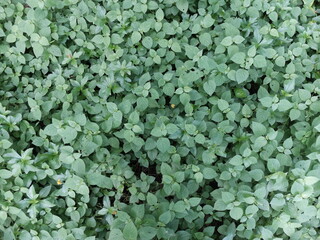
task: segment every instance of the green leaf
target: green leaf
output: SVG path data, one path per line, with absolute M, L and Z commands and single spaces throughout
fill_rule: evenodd
M 256 68 L 263 68 L 267 66 L 267 62 L 265 57 L 261 55 L 258 55 L 254 57 L 254 59 L 253 63 Z
M 268 58 L 273 58 L 277 53 L 277 51 L 271 48 L 266 48 L 268 49 L 264 49 L 263 55 Z
M 311 93 L 308 91 L 304 89 L 299 89 L 298 92 L 299 96 L 302 101 L 306 101 L 311 98 Z
M 156 205 L 157 203 L 157 198 L 154 194 L 150 193 L 148 193 L 147 196 L 147 201 L 149 205 Z
M 164 17 L 164 13 L 162 9 L 160 8 L 156 11 L 156 15 L 157 21 L 162 21 Z
M 223 201 L 228 204 L 229 203 L 233 202 L 235 199 L 235 197 L 232 193 L 228 192 L 223 192 L 221 193 L 222 199 Z
M 223 111 L 229 108 L 229 103 L 226 101 L 222 99 L 219 99 L 217 103 L 218 104 L 218 108 L 222 111 Z
M 133 142 L 134 138 L 135 140 L 135 135 L 133 131 L 129 130 L 125 130 L 123 135 L 126 141 L 131 142 Z
M 247 80 L 249 76 L 249 72 L 246 70 L 242 69 L 238 69 L 236 72 L 236 80 L 239 84 L 246 81 Z
M 291 62 L 287 65 L 286 69 L 286 73 L 289 74 L 293 74 L 295 71 L 295 65 Z
M 315 101 L 317 102 L 313 102 L 310 106 L 310 109 L 315 112 L 320 112 L 320 101 Z
M 117 229 L 112 229 L 110 232 L 110 234 L 108 240 L 125 240 L 125 238 L 123 236 L 123 232 L 122 234 L 121 230 Z
M 264 175 L 262 170 L 258 169 L 253 169 L 255 170 L 250 171 L 250 173 L 249 173 L 252 178 L 256 181 L 258 181 L 262 179 Z
M 319 124 L 314 127 L 319 133 L 320 131 L 320 124 Z
M 189 203 L 191 207 L 194 207 L 199 205 L 201 200 L 202 199 L 197 197 L 193 197 L 189 199 Z
M 130 221 L 130 222 L 126 224 L 123 230 L 123 237 L 127 240 L 137 240 L 138 234 L 137 228 L 136 227 L 132 221 Z
M 234 54 L 231 58 L 231 60 L 235 63 L 236 63 L 240 65 L 244 64 L 245 59 L 246 55 L 245 57 L 245 53 L 242 52 L 238 52 Z
M 258 136 L 265 135 L 267 131 L 266 127 L 262 124 L 257 122 L 252 122 L 251 128 L 252 128 L 254 135 Z
M 207 47 L 212 44 L 212 42 L 211 35 L 208 33 L 204 33 L 200 35 L 199 40 L 201 44 Z
M 270 30 L 270 35 L 274 37 L 279 37 L 279 32 L 275 29 L 274 28 Z
M 171 46 L 171 48 L 174 52 L 178 53 L 181 52 L 181 48 L 179 43 L 177 42 L 173 42 Z
M 211 96 L 212 96 L 216 89 L 216 84 L 214 80 L 208 80 L 208 81 L 204 83 L 203 88 L 206 93 Z
M 279 171 L 280 167 L 281 166 L 279 161 L 277 159 L 273 158 L 269 159 L 267 163 L 267 167 L 270 172 L 275 172 Z
M 95 35 L 91 40 L 93 42 L 97 44 L 101 44 L 105 41 L 104 40 L 103 36 L 98 34 L 99 35 Z
M 86 116 L 83 114 L 78 114 L 74 116 L 74 120 L 80 125 L 82 126 L 86 126 L 85 125 L 87 121 Z
M 262 227 L 261 232 L 262 238 L 265 240 L 269 240 L 274 239 L 273 236 L 274 236 L 272 232 L 272 231 L 269 230 L 269 229 Z
M 195 125 L 191 124 L 186 124 L 185 127 L 186 132 L 190 135 L 195 135 L 197 130 Z
M 249 48 L 248 52 L 248 56 L 250 57 L 254 57 L 256 54 L 256 48 L 257 47 L 253 46 Z
M 48 49 L 48 50 L 52 55 L 60 57 L 58 56 L 62 56 L 62 55 L 61 51 L 59 47 L 55 45 L 51 45 Z
M 73 175 L 73 176 L 67 179 L 64 185 L 67 188 L 69 188 L 75 191 L 80 194 L 85 196 L 89 194 L 89 189 L 83 181 L 83 179 L 75 175 Z
M 304 186 L 302 185 L 303 184 L 297 181 L 294 181 L 291 187 L 291 192 L 294 196 L 295 195 L 302 193 L 304 190 Z
M 72 168 L 76 173 L 81 175 L 86 173 L 86 169 L 84 161 L 82 159 L 79 159 L 75 160 L 72 164 Z
M 12 34 L 9 34 L 6 38 L 6 42 L 11 43 L 17 42 L 16 41 L 16 36 Z
M 299 118 L 301 113 L 300 112 L 298 109 L 291 109 L 289 115 L 289 116 L 291 120 L 292 121 L 293 121 Z
M 235 166 L 237 166 L 242 165 L 243 161 L 241 156 L 240 155 L 236 155 L 230 159 L 229 162 L 231 164 Z
M 151 134 L 152 136 L 156 137 L 160 137 L 164 135 L 165 135 L 160 127 L 156 127 L 152 129 Z M 165 132 L 166 134 L 166 131 Z
M 276 58 L 275 63 L 276 65 L 280 67 L 284 67 L 285 65 L 285 58 L 282 56 L 280 56 Z
M 178 201 L 174 204 L 173 209 L 174 211 L 178 213 L 181 213 L 185 211 L 186 207 L 185 203 L 182 201 Z
M 177 0 L 176 5 L 179 10 L 185 13 L 187 12 L 188 8 L 189 5 L 188 0 Z
M 227 205 L 220 199 L 218 199 L 214 204 L 214 209 L 218 211 L 222 211 L 226 210 Z
M 30 36 L 33 32 L 34 34 L 35 28 L 35 27 L 33 23 L 29 20 L 25 20 L 27 21 L 22 21 L 18 24 L 19 30 L 21 30 L 23 32 L 28 33 L 26 34 Z
M 233 37 L 233 42 L 237 44 L 239 44 L 243 42 L 245 40 L 242 36 L 238 35 Z
M 33 108 L 38 106 L 37 102 L 33 99 L 28 97 L 27 102 L 28 100 L 28 104 L 30 108 Z
M 43 47 L 40 43 L 36 42 L 32 43 L 32 45 L 33 51 L 35 55 L 37 58 L 42 56 L 43 52 L 44 52 L 44 48 Z
M 168 224 L 171 220 L 171 215 L 170 211 L 167 211 L 163 213 L 159 216 L 159 221 L 165 224 Z
M 58 134 L 57 129 L 53 124 L 50 124 L 44 128 L 44 133 L 49 136 L 54 136 Z
M 152 47 L 153 43 L 153 42 L 152 38 L 148 36 L 149 37 L 145 37 L 142 41 L 142 45 L 146 48 L 150 49 Z
M 139 32 L 135 31 L 134 31 L 131 36 L 131 40 L 133 44 L 134 44 L 138 43 L 141 39 L 141 34 Z
M 257 138 L 254 143 L 253 147 L 259 149 L 263 147 L 267 144 L 267 139 L 266 141 L 265 137 L 261 136 Z
M 293 107 L 293 104 L 286 99 L 281 99 L 278 104 L 278 110 L 281 112 L 283 112 L 287 111 Z
M 32 8 L 35 8 L 39 6 L 38 3 L 38 1 L 36 0 L 27 0 L 26 2 L 28 5 L 29 6 Z
M 42 112 L 40 110 L 38 106 L 34 108 L 31 108 L 30 115 L 29 114 L 30 118 L 28 118 L 32 121 L 38 120 L 38 121 L 40 120 L 42 116 Z
M 153 237 L 155 237 L 157 233 L 157 229 L 153 227 L 145 226 L 147 227 L 143 227 L 139 228 L 139 235 L 141 239 L 150 240 L 155 238 Z
M 59 156 L 59 161 L 60 159 L 63 163 L 67 164 L 71 164 L 74 160 L 73 153 L 73 148 L 69 146 L 62 146 L 60 149 L 61 152 Z
M 204 151 L 202 154 L 202 159 L 205 164 L 210 164 L 214 162 L 214 155 L 208 151 Z
M 77 135 L 77 131 L 74 128 L 67 126 L 64 128 L 58 129 L 58 133 L 62 138 L 62 139 L 65 144 L 70 143 L 75 139 L 76 139 Z
M 306 176 L 305 178 L 304 176 L 304 181 L 305 185 L 310 186 L 318 182 L 319 180 L 320 182 L 320 179 L 318 177 L 310 176 Z
M 212 168 L 207 167 L 203 169 L 203 175 L 204 179 L 213 179 L 217 177 L 218 175 L 214 169 Z
M 203 18 L 202 25 L 204 28 L 209 28 L 213 25 L 215 21 L 211 16 L 211 14 L 208 14 Z
M 169 139 L 165 138 L 159 138 L 157 141 L 157 147 L 161 153 L 162 151 L 163 153 L 168 151 L 170 147 L 170 143 Z
M 0 141 L 0 148 L 7 149 L 9 149 L 12 145 L 13 144 L 9 141 L 5 139 L 4 139 Z
M 49 44 L 49 43 L 46 37 L 41 36 L 39 40 L 39 43 L 43 46 L 48 46 Z
M 284 142 L 283 145 L 285 148 L 290 149 L 293 147 L 293 142 L 292 137 L 287 138 Z
M 273 99 L 270 97 L 264 97 L 259 99 L 261 103 L 264 107 L 268 108 L 272 106 Z
M 115 33 L 111 35 L 111 42 L 114 44 L 119 44 L 123 42 L 124 40 L 123 39 L 119 34 Z
M 300 56 L 302 54 L 303 50 L 301 47 L 296 47 L 298 48 L 294 48 L 293 51 L 292 51 L 295 56 Z
M 197 183 L 201 183 L 203 181 L 203 177 L 204 178 L 202 173 L 200 172 L 196 172 L 198 173 L 195 173 L 194 177 Z
M 190 45 L 187 45 L 185 46 L 186 54 L 187 55 L 189 59 L 192 59 L 198 54 L 199 50 L 198 48 Z
M 244 89 L 240 88 L 235 88 L 234 91 L 236 97 L 239 98 L 246 98 L 247 96 L 246 91 L 245 93 Z
M 111 179 L 98 173 L 88 173 L 86 176 L 87 180 L 89 185 L 96 185 L 101 188 L 103 188 L 112 189 L 113 185 Z
M 139 97 L 137 100 L 137 107 L 136 109 L 141 112 L 147 109 L 149 105 L 149 103 L 148 99 L 143 97 Z
M 225 171 L 223 171 L 220 176 L 220 179 L 223 180 L 227 181 L 231 179 L 231 174 L 229 172 Z
M 85 140 L 82 143 L 82 149 L 81 147 L 82 153 L 86 156 L 87 156 L 91 154 L 96 150 L 97 146 L 97 144 L 91 141 Z
M 200 144 L 204 144 L 206 140 L 205 136 L 202 134 L 197 134 L 195 138 L 195 141 Z
M 231 209 L 230 214 L 231 218 L 236 219 L 234 220 L 238 220 L 243 216 L 243 212 L 242 208 L 239 207 L 235 207 Z
M 139 113 L 136 111 L 134 111 L 129 115 L 128 122 L 134 124 L 138 124 L 139 122 Z
M 222 39 L 221 43 L 222 45 L 227 47 L 228 46 L 232 45 L 233 41 L 232 37 L 230 36 L 225 37 L 224 39 Z
M 5 179 L 10 179 L 8 178 L 12 177 L 12 172 L 10 171 L 5 169 L 1 169 L 0 172 L 0 178 Z
M 0 211 L 0 222 L 4 222 L 7 218 L 8 216 L 7 212 L 3 211 Z

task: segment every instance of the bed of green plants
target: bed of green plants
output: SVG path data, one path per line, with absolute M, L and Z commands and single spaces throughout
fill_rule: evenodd
M 318 1 L 307 0 L 29 0 L 0 0 L 0 240 L 93 240 L 97 239 L 118 240 L 220 240 L 244 239 L 259 240 L 307 240 L 320 239 L 320 56 L 320 18 Z

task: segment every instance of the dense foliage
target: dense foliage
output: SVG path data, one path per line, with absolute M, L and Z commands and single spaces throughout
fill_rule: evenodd
M 320 89 L 320 20 L 317 3 L 312 0 L 105 0 L 1 0 L 0 13 L 0 239 L 42 240 L 105 239 L 115 240 L 158 239 L 178 240 L 199 239 L 236 239 L 291 240 L 319 239 L 320 233 L 320 103 L 319 99 Z

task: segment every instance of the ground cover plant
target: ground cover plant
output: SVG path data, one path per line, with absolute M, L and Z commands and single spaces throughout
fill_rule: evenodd
M 320 233 L 320 114 L 320 64 L 319 57 L 320 31 L 319 2 L 311 0 L 178 0 L 0 0 L 0 240 L 62 240 L 86 239 L 134 240 L 165 239 L 169 240 L 210 239 L 298 240 L 319 239 Z

